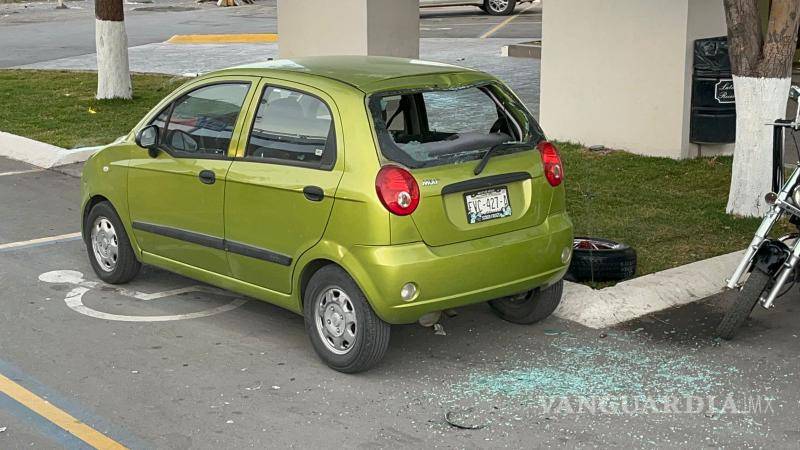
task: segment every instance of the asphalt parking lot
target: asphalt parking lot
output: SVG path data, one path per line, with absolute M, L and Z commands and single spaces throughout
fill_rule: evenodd
M 91 0 L 68 0 L 69 10 L 55 10 L 52 3 L 43 2 L 0 4 L 0 40 L 3 44 L 3 50 L 0 54 L 0 69 L 67 57 L 94 53 L 95 48 L 93 4 Z M 258 0 L 255 5 L 230 8 L 218 8 L 212 2 L 199 4 L 192 0 L 154 0 L 149 3 L 125 2 L 126 25 L 129 47 L 164 41 L 176 34 L 243 33 L 277 33 L 276 0 Z M 424 8 L 420 10 L 420 34 L 422 38 L 518 38 L 523 41 L 541 37 L 541 9 L 524 4 L 517 7 L 515 16 L 510 21 L 508 17 L 489 16 L 473 6 Z M 43 25 L 48 30 L 42 34 Z
M 484 304 L 465 309 L 444 321 L 445 337 L 416 325 L 394 327 L 390 349 L 382 365 L 367 373 L 347 376 L 330 370 L 318 360 L 304 334 L 302 318 L 270 305 L 214 289 L 148 266 L 131 284 L 120 287 L 101 284 L 91 271 L 78 231 L 79 166 L 60 171 L 42 170 L 0 158 L 0 299 L 0 448 L 87 448 L 87 443 L 114 442 L 130 448 L 213 448 L 342 446 L 363 448 L 432 447 L 455 448 L 556 446 L 650 447 L 691 446 L 798 446 L 800 429 L 795 419 L 800 408 L 796 295 L 774 312 L 758 313 L 737 341 L 717 342 L 711 332 L 720 317 L 721 296 L 676 310 L 654 314 L 609 330 L 593 330 L 554 317 L 534 326 L 515 326 L 498 320 Z M 579 399 L 613 399 L 617 402 L 672 397 L 706 402 L 705 407 L 686 410 L 577 410 Z M 724 409 L 729 396 L 739 410 Z M 55 235 L 60 239 L 30 242 Z

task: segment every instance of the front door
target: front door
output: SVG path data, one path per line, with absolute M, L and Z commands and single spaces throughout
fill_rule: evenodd
M 129 205 L 134 235 L 143 251 L 175 261 L 221 274 L 230 274 L 224 247 L 223 205 L 227 173 L 232 161 L 232 153 L 244 119 L 241 110 L 249 98 L 250 88 L 256 84 L 256 79 L 223 78 L 193 86 L 162 110 L 151 122 L 159 127 L 159 153 L 151 158 L 145 150 L 130 161 L 128 183 Z
M 333 197 L 342 174 L 342 142 L 337 110 L 332 100 L 323 93 L 310 87 L 283 82 L 272 84 L 266 79 L 258 89 L 259 103 L 248 123 L 252 128 L 241 156 L 230 166 L 225 196 L 225 237 L 232 274 L 238 279 L 281 293 L 290 293 L 292 274 L 297 259 L 320 240 L 324 232 L 334 201 Z

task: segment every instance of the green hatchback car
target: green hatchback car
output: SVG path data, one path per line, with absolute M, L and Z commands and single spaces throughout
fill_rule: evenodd
M 443 310 L 487 301 L 500 317 L 514 323 L 533 323 L 550 315 L 560 302 L 564 277 L 572 254 L 572 224 L 565 210 L 564 174 L 559 154 L 522 103 L 503 83 L 485 73 L 445 64 L 397 58 L 346 56 L 271 61 L 213 72 L 189 81 L 157 105 L 129 134 L 101 150 L 86 163 L 82 179 L 83 234 L 91 263 L 99 279 L 113 284 L 131 281 L 142 264 L 149 264 L 277 305 L 304 315 L 307 332 L 315 350 L 328 366 L 343 372 L 363 371 L 379 362 L 388 348 L 391 324 L 412 323 L 426 316 L 429 321 Z

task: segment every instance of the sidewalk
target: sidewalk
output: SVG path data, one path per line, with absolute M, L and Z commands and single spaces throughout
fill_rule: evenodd
M 499 54 L 504 45 L 517 43 L 519 39 L 437 38 L 422 38 L 420 42 L 420 59 L 449 63 L 485 71 L 494 75 L 510 85 L 526 104 L 533 114 L 538 117 L 539 103 L 539 82 L 540 64 L 538 59 L 504 57 Z M 278 58 L 278 43 L 248 44 L 178 44 L 163 42 L 129 48 L 130 69 L 134 72 L 147 72 L 180 75 L 207 72 L 237 65 Z M 37 69 L 96 70 L 96 57 L 93 53 L 80 56 L 59 59 L 21 66 L 18 68 Z

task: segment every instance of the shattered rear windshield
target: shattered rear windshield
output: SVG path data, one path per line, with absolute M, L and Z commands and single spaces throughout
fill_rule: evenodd
M 543 133 L 531 115 L 514 95 L 501 85 L 492 83 L 443 90 L 425 90 L 379 93 L 370 97 L 369 106 L 382 154 L 388 159 L 412 168 L 428 167 L 480 159 L 493 146 L 506 143 L 530 143 L 533 148 L 543 137 Z M 525 146 L 512 146 L 496 153 L 507 154 L 526 150 Z

